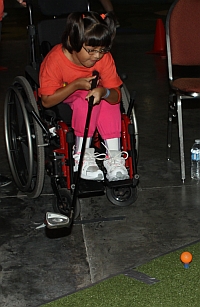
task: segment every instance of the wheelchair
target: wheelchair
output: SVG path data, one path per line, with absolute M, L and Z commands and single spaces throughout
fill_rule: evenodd
M 57 34 L 55 36 L 51 34 L 47 30 L 51 24 L 57 33 L 61 33 L 66 20 L 65 17 L 59 18 L 47 19 L 39 23 L 36 29 L 32 21 L 32 6 L 31 2 L 27 1 L 27 6 L 29 14 L 29 23 L 28 30 L 30 45 L 30 62 L 25 68 L 25 76 L 17 76 L 7 91 L 4 110 L 5 140 L 8 160 L 13 179 L 19 191 L 31 198 L 35 198 L 39 197 L 43 189 L 46 174 L 50 177 L 52 190 L 54 194 L 53 209 L 55 213 L 58 213 L 68 218 L 68 227 L 79 216 L 80 210 L 79 198 L 105 194 L 110 202 L 117 206 L 126 206 L 131 205 L 137 200 L 137 186 L 139 178 L 137 171 L 138 141 L 138 133 L 136 117 L 134 107 L 135 91 L 131 95 L 124 83 L 121 89 L 122 93 L 121 110 L 121 122 L 122 126 L 121 143 L 122 150 L 127 152 L 126 166 L 130 179 L 109 182 L 106 178 L 105 169 L 100 165 L 105 175 L 104 181 L 93 181 L 77 178 L 77 173 L 74 173 L 74 166 L 73 151 L 75 139 L 73 130 L 70 124 L 71 115 L 72 111 L 68 105 L 61 103 L 57 106 L 49 109 L 44 108 L 37 93 L 39 86 L 38 75 L 40 63 L 45 55 L 51 48 L 54 44 L 59 43 L 59 38 Z M 102 152 L 101 138 L 97 130 L 93 137 L 92 145 L 96 151 Z M 35 46 L 39 41 L 39 47 Z M 40 0 L 43 5 L 45 1 Z

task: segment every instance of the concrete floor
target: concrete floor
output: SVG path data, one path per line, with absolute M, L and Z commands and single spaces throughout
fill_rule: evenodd
M 166 155 L 166 141 L 168 94 L 167 61 L 159 56 L 147 54 L 153 47 L 156 18 L 165 18 L 165 11 L 168 5 L 159 4 L 149 6 L 135 5 L 134 11 L 135 20 L 130 28 L 123 19 L 113 49 L 113 53 L 119 72 L 125 72 L 128 76 L 126 83 L 129 89 L 137 91 L 136 101 L 135 105 L 139 130 L 139 151 L 138 172 L 140 176 L 140 182 L 138 188 L 138 198 L 133 206 L 123 208 L 115 206 L 109 203 L 105 196 L 81 200 L 81 220 L 88 220 L 86 224 L 75 224 L 71 236 L 64 236 L 63 232 L 54 236 L 38 226 L 42 224 L 45 212 L 52 209 L 52 193 L 47 176 L 43 194 L 36 200 L 17 197 L 17 188 L 12 184 L 0 190 L 0 307 L 35 307 L 98 281 L 111 275 L 146 262 L 155 257 L 191 243 L 199 239 L 200 225 L 199 221 L 200 213 L 200 190 L 199 183 L 190 179 L 190 149 L 195 138 L 200 138 L 199 125 L 199 110 L 185 109 L 183 113 L 184 119 L 186 166 L 186 180 L 184 185 L 180 179 L 177 130 L 174 124 L 173 137 L 172 160 L 167 162 Z M 8 66 L 7 71 L 0 71 L 0 146 L 1 150 L 0 159 L 0 169 L 3 174 L 10 175 L 5 149 L 3 129 L 3 105 L 6 91 L 15 76 L 23 75 L 28 53 L 25 26 L 26 22 L 25 11 L 12 1 L 8 0 L 6 4 L 8 15 L 4 21 L 0 54 L 0 66 Z M 118 4 L 117 9 L 122 15 L 126 8 Z M 127 21 L 131 18 L 127 14 Z

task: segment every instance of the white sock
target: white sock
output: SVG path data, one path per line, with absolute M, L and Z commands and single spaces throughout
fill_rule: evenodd
M 80 137 L 76 136 L 75 145 L 75 153 L 80 153 L 82 148 L 83 141 L 83 137 Z M 86 147 L 84 148 L 88 148 L 90 147 L 92 138 L 90 137 L 88 137 L 86 141 Z
M 111 138 L 113 139 L 108 139 L 104 140 L 106 147 L 110 150 L 114 150 L 118 151 L 122 150 L 120 148 L 120 138 Z

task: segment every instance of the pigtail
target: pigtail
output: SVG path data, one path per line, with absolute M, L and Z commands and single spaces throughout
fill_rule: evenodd
M 102 14 L 100 15 L 103 20 L 104 20 L 108 27 L 109 28 L 112 39 L 112 41 L 114 40 L 116 33 L 116 28 L 117 20 L 115 14 L 113 12 L 109 12 L 105 14 Z

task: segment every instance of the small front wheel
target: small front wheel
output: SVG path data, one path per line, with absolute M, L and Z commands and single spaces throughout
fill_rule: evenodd
M 109 201 L 115 205 L 120 206 L 127 206 L 131 205 L 136 201 L 137 197 L 137 188 L 135 187 L 129 186 L 131 187 L 118 187 L 112 188 L 106 187 L 106 195 Z

